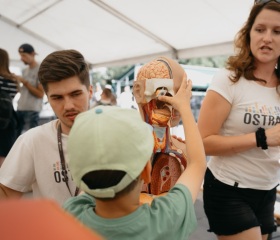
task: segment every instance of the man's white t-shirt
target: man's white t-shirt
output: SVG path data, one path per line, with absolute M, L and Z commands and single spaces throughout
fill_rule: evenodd
M 44 198 L 53 199 L 61 205 L 71 196 L 65 182 L 65 177 L 62 172 L 57 137 L 57 120 L 53 120 L 53 121 L 31 129 L 19 136 L 0 169 L 0 183 L 12 189 L 22 192 L 28 191 L 32 188 L 34 198 Z M 72 195 L 74 195 L 76 187 L 69 171 L 68 166 L 66 166 L 68 174 L 68 182 Z M 62 140 L 65 159 L 66 163 L 68 162 L 67 152 L 66 149 L 68 136 L 63 134 L 62 135 Z

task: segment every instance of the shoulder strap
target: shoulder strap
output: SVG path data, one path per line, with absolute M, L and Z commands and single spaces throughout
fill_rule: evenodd
M 68 177 L 66 166 L 63 150 L 62 141 L 62 133 L 61 124 L 59 121 L 57 132 L 58 147 L 59 151 L 60 158 L 62 169 L 62 173 L 65 179 L 65 182 L 71 196 L 73 196 L 70 189 L 68 182 L 69 178 Z M 76 187 L 75 193 L 74 196 L 77 196 L 79 191 L 80 190 Z

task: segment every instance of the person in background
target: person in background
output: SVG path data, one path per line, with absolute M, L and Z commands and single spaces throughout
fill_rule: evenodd
M 206 167 L 203 144 L 191 110 L 190 103 L 192 83 L 184 78 L 180 88 L 174 97 L 158 96 L 159 100 L 172 105 L 181 114 L 185 133 L 186 141 L 185 145 L 188 156 L 188 167 L 184 171 L 173 187 L 165 196 L 155 198 L 151 204 L 141 204 L 139 200 L 143 182 L 149 183 L 151 179 L 151 158 L 154 146 L 154 140 L 151 126 L 143 121 L 138 111 L 112 106 L 98 106 L 78 116 L 70 132 L 68 144 L 69 156 L 69 167 L 74 180 L 79 188 L 87 193 L 71 198 L 64 203 L 64 208 L 75 216 L 83 223 L 109 240 L 142 239 L 167 239 L 186 240 L 196 227 L 196 218 L 193 204 L 200 190 Z
M 15 198 L 20 198 L 23 194 L 31 189 L 35 198 L 45 198 L 52 199 L 61 204 L 70 197 L 78 194 L 78 190 L 71 177 L 68 167 L 68 157 L 66 147 L 69 132 L 77 115 L 89 109 L 89 103 L 92 93 L 92 87 L 90 84 L 88 66 L 82 54 L 75 50 L 63 50 L 51 53 L 44 59 L 40 67 L 38 75 L 41 83 L 47 96 L 48 100 L 58 119 L 49 122 L 31 129 L 19 136 L 6 158 L 0 170 L 0 199 Z
M 124 91 L 120 94 L 118 102 L 119 106 L 123 108 L 135 108 L 133 100 L 133 95 L 130 89 L 130 86 L 126 85 L 128 86 L 125 86 Z
M 0 48 L 0 90 L 9 94 L 11 100 L 13 100 L 19 89 L 19 84 L 17 80 L 15 75 L 10 72 L 9 65 L 9 56 L 6 50 Z M 15 111 L 13 111 L 13 116 L 10 120 L 8 125 L 5 127 L 3 129 L 1 125 L 0 128 L 0 168 L 5 158 L 13 145 L 17 137 L 18 129 L 17 131 L 18 124 L 17 117 Z
M 29 44 L 25 43 L 20 46 L 18 50 L 19 54 L 20 54 L 21 60 L 25 65 L 29 66 L 23 70 L 22 77 L 17 78 L 22 84 L 20 91 L 20 97 L 18 101 L 17 112 L 19 120 L 19 134 L 20 134 L 29 129 L 35 127 L 39 125 L 39 114 L 42 109 L 43 99 L 44 93 L 43 88 L 38 79 L 39 63 L 35 59 L 36 54 L 34 48 Z
M 226 68 L 218 72 L 214 77 L 203 102 L 198 120 L 198 125 L 204 144 L 206 155 L 211 156 L 208 165 L 204 181 L 203 192 L 204 207 L 210 226 L 210 231 L 214 232 L 219 240 L 264 240 L 276 229 L 274 221 L 274 206 L 276 198 L 276 187 L 279 183 L 280 175 L 280 153 L 279 149 L 280 143 L 280 93 L 279 89 L 280 79 L 280 3 L 276 1 L 261 1 L 256 1 L 245 24 L 238 33 L 235 40 L 236 54 L 228 58 Z
M 95 86 L 94 96 L 95 100 L 96 101 L 100 101 L 101 97 L 102 89 L 101 85 L 98 81 Z
M 99 101 L 95 102 L 92 106 L 93 107 L 100 105 L 106 105 L 104 106 L 111 105 L 117 105 L 116 97 L 111 90 L 112 89 L 106 88 L 104 88 L 100 96 L 101 97 Z

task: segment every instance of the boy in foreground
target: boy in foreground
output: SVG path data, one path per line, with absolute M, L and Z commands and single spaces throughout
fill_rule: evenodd
M 139 198 L 143 182 L 148 183 L 151 179 L 151 167 L 150 158 L 153 152 L 154 142 L 151 128 L 141 118 L 139 113 L 135 110 L 106 106 L 100 106 L 78 116 L 70 132 L 68 144 L 69 156 L 69 165 L 72 176 L 78 187 L 86 193 L 69 199 L 64 205 L 65 209 L 70 212 L 86 225 L 103 236 L 107 239 L 181 239 L 186 240 L 195 228 L 197 223 L 193 205 L 201 186 L 206 168 L 206 164 L 203 145 L 191 110 L 190 103 L 192 85 L 191 81 L 184 79 L 178 92 L 174 97 L 159 96 L 158 99 L 171 105 L 178 110 L 182 118 L 186 143 L 188 165 L 172 189 L 164 196 L 155 198 L 151 204 L 140 204 Z

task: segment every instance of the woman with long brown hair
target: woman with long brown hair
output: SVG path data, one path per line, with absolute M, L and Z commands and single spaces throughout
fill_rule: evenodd
M 280 175 L 280 166 L 279 162 L 280 156 L 280 87 L 280 1 L 256 0 L 247 21 L 238 33 L 235 42 L 236 54 L 230 57 L 227 62 L 226 68 L 218 72 L 214 77 L 203 102 L 198 120 L 198 125 L 204 144 L 206 155 L 211 156 L 208 165 L 204 181 L 203 193 L 204 207 L 210 226 L 210 230 L 216 234 L 219 240 L 265 240 L 275 230 L 274 215 L 274 206 L 276 198 L 276 188 L 279 183 Z
M 9 56 L 7 52 L 3 49 L 0 48 L 0 91 L 3 92 L 7 93 L 12 101 L 18 91 L 19 84 L 16 78 L 16 77 L 17 76 L 10 72 L 9 65 Z M 13 115 L 10 120 L 7 126 L 0 126 L 0 168 L 2 164 L 9 151 L 17 138 L 18 134 L 17 133 L 17 116 L 15 112 L 13 110 Z

